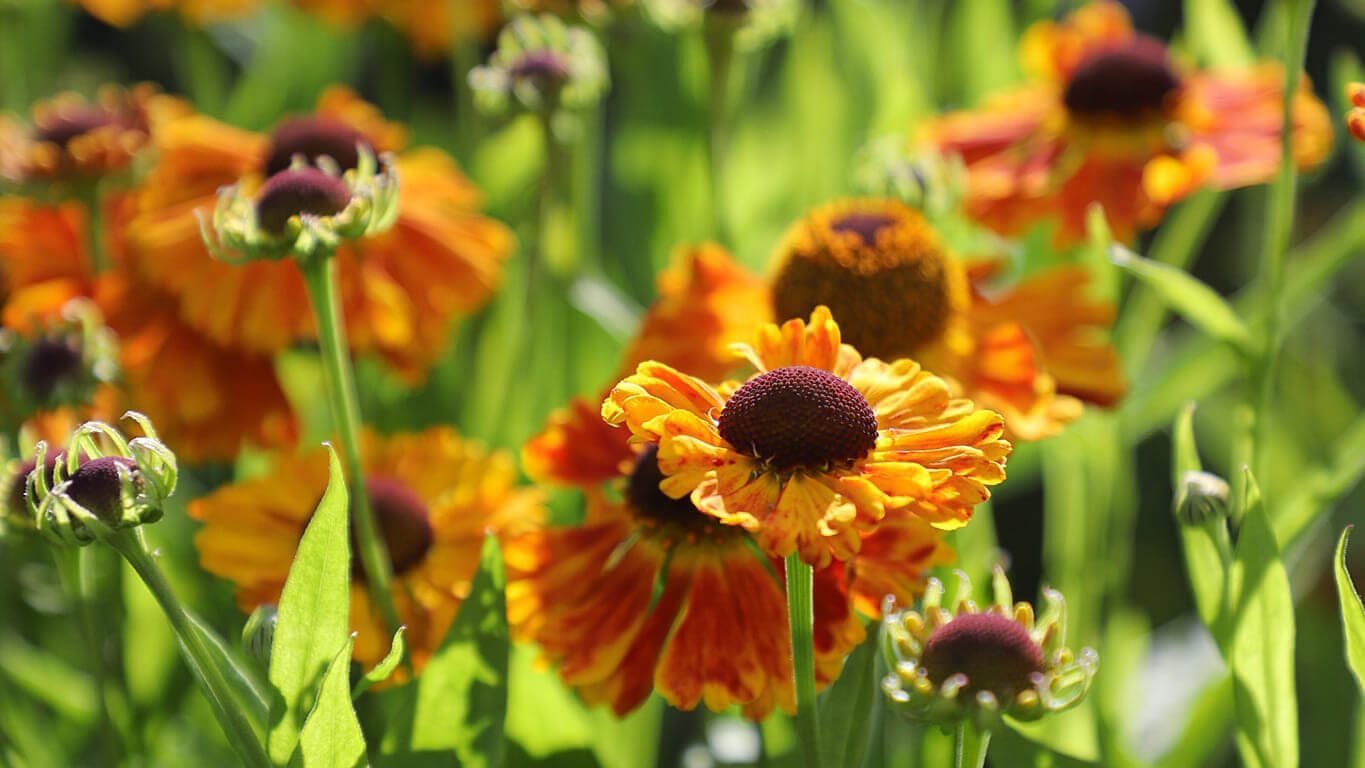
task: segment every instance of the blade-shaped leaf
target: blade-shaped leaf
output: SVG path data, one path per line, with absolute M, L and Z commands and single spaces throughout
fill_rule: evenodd
M 1346 566 L 1346 548 L 1352 528 L 1348 526 L 1343 532 L 1336 549 L 1334 560 L 1335 575 L 1342 617 L 1343 629 L 1347 662 L 1362 690 L 1365 691 L 1365 607 L 1362 603 L 1361 598 L 1352 581 Z
M 351 654 L 354 638 L 347 640 L 329 664 L 319 690 L 316 704 L 307 718 L 299 737 L 299 750 L 295 762 L 307 768 L 354 768 L 365 763 L 365 741 L 352 705 L 352 700 L 349 690 L 349 671 Z
M 857 768 L 861 766 L 872 736 L 871 726 L 875 719 L 870 715 L 882 696 L 877 669 L 880 647 L 879 626 L 874 624 L 865 639 L 846 660 L 841 674 L 836 681 L 822 696 L 820 705 L 822 740 L 822 765 L 834 767 Z
M 281 595 L 276 629 L 274 634 L 268 676 L 278 695 L 272 703 L 268 750 L 272 759 L 283 765 L 295 751 L 303 721 L 316 698 L 317 689 L 328 666 L 348 637 L 350 561 L 348 529 L 348 496 L 344 476 L 335 451 L 329 446 L 329 483 L 301 539 Z
M 1202 526 L 1179 525 L 1189 582 L 1196 606 L 1201 618 L 1214 634 L 1221 648 L 1227 649 L 1224 627 L 1227 568 L 1215 536 L 1216 526 L 1225 526 L 1226 522 L 1221 519 Z M 1193 416 L 1196 407 L 1192 402 L 1182 410 L 1173 427 L 1173 454 L 1172 479 L 1177 507 L 1185 491 L 1183 479 L 1186 472 L 1202 470 L 1193 429 Z
M 1242 350 L 1251 349 L 1251 338 L 1245 323 L 1216 291 L 1183 270 L 1170 265 L 1143 258 L 1120 246 L 1115 246 L 1110 256 L 1114 263 L 1128 271 L 1152 289 L 1165 303 L 1206 334 Z
M 352 691 L 352 698 L 358 697 L 372 686 L 387 679 L 395 671 L 402 660 L 405 650 L 405 637 L 406 627 L 400 627 L 395 634 L 392 641 L 390 650 L 386 656 L 363 676 L 361 680 L 357 682 Z
M 1213 67 L 1243 67 L 1255 62 L 1255 54 L 1234 4 L 1229 0 L 1185 0 L 1186 23 L 1185 30 L 1192 48 L 1201 61 Z
M 1228 658 L 1233 674 L 1239 750 L 1246 765 L 1267 768 L 1294 768 L 1298 763 L 1298 737 L 1294 663 L 1294 607 L 1287 574 L 1258 488 L 1251 473 L 1244 469 L 1247 488 L 1242 527 L 1230 576 L 1229 591 L 1234 597 L 1233 625 Z

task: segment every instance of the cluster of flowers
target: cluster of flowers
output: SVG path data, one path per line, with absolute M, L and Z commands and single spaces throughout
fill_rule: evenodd
M 1063 265 L 1006 285 L 1000 258 L 962 259 L 923 212 L 892 198 L 837 200 L 803 215 L 776 246 L 770 278 L 749 274 L 718 244 L 681 248 L 602 398 L 572 401 L 524 446 L 523 467 L 538 483 L 581 490 L 587 518 L 576 526 L 546 527 L 540 490 L 518 487 L 513 459 L 465 441 L 449 427 L 363 439 L 361 474 L 395 574 L 392 597 L 420 670 L 468 593 L 484 532 L 498 532 L 506 551 L 508 616 L 517 637 L 535 642 L 585 700 L 628 713 L 655 691 L 679 708 L 740 706 L 752 717 L 795 707 L 781 559 L 794 554 L 814 568 L 816 682 L 828 685 L 865 632 L 862 616 L 885 619 L 900 663 L 887 694 L 918 713 L 957 712 L 964 690 L 979 709 L 1029 715 L 1072 704 L 1094 673 L 1093 655 L 1065 651 L 1055 617 L 1013 605 L 1001 578 L 994 609 L 945 611 L 929 570 L 953 560 L 942 533 L 962 526 L 1004 476 L 1012 441 L 1047 438 L 1078 417 L 1085 404 L 1113 405 L 1125 391 L 1117 355 L 1105 339 L 1113 308 L 1088 298 L 1085 269 Z M 275 355 L 318 334 L 297 259 L 318 242 L 335 254 L 345 328 L 353 352 L 377 355 L 414 383 L 446 349 L 451 321 L 488 300 L 513 241 L 506 227 L 479 214 L 479 194 L 443 151 L 407 147 L 405 130 L 342 87 L 325 92 L 313 113 L 286 118 L 264 136 L 223 124 L 152 88 L 108 89 L 95 102 L 64 95 L 35 108 L 29 125 L 0 124 L 0 175 L 29 194 L 0 199 L 4 362 L 21 392 L 6 399 L 31 436 L 61 447 L 74 423 L 132 408 L 147 414 L 185 462 L 232 459 L 244 445 L 287 450 L 297 441 L 297 421 L 274 370 Z M 945 115 L 921 127 L 912 146 L 963 160 L 967 213 L 1004 236 L 1049 219 L 1061 244 L 1081 237 L 1087 208 L 1098 201 L 1119 239 L 1156 224 L 1165 207 L 1203 186 L 1232 187 L 1267 181 L 1280 158 L 1282 74 L 1269 64 L 1246 72 L 1197 72 L 1183 65 L 1159 42 L 1136 34 L 1119 6 L 1101 1 L 1029 32 L 1023 51 L 1038 81 L 974 111 Z M 234 582 L 244 611 L 277 601 L 301 533 L 327 480 L 327 453 L 278 454 L 265 475 L 225 486 L 190 503 L 203 568 Z M 1331 143 L 1327 112 L 1304 83 L 1295 100 L 1294 158 L 1305 167 L 1322 160 Z M 357 567 L 351 609 L 357 660 L 376 662 L 388 647 L 386 626 Z M 39 457 L 7 472 L 6 515 L 34 520 L 33 487 L 48 495 Z M 515 77 L 570 77 L 567 63 L 535 52 L 491 66 Z M 75 452 L 47 470 L 65 490 L 81 465 Z M 341 15 L 371 12 L 375 3 L 310 3 Z M 890 613 L 883 598 L 909 606 L 929 589 L 922 613 Z M 972 667 L 983 642 L 1004 661 Z M 96 342 L 100 314 L 119 344 Z M 214 254 L 255 255 L 237 265 Z M 110 466 L 127 481 L 128 457 Z

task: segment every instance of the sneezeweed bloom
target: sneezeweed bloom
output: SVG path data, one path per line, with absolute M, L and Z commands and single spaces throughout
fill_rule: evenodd
M 543 431 L 523 447 L 523 464 L 536 481 L 582 490 L 587 500 L 587 517 L 581 524 L 536 530 L 507 542 L 508 612 L 515 636 L 536 642 L 561 675 L 588 703 L 607 705 L 619 716 L 639 707 L 654 689 L 673 705 L 688 710 L 701 704 L 718 711 L 737 703 L 749 717 L 762 718 L 776 706 L 793 710 L 792 676 L 780 563 L 759 555 L 750 534 L 700 512 L 688 497 L 676 499 L 663 493 L 657 445 L 632 446 L 628 431 L 609 428 L 584 401 L 553 415 Z M 678 251 L 674 266 L 659 278 L 660 292 L 625 355 L 628 368 L 650 354 L 677 366 L 684 361 L 720 375 L 735 367 L 735 357 L 719 342 L 751 336 L 757 322 L 744 313 L 766 312 L 764 285 L 735 265 L 718 245 Z M 908 515 L 866 537 L 856 559 L 814 572 L 814 620 L 817 683 L 825 686 L 838 676 L 844 657 L 864 636 L 859 614 L 877 617 L 883 595 L 912 600 L 923 588 L 926 570 L 953 557 L 938 531 Z
M 16 425 L 39 412 L 65 408 L 78 409 L 88 407 L 95 398 L 97 387 L 111 385 L 117 374 L 117 346 L 114 336 L 104 324 L 98 308 L 88 299 L 74 299 L 66 304 L 55 321 L 42 323 L 27 333 L 15 328 L 0 328 L 0 390 L 5 396 L 0 405 L 0 419 Z
M 1365 83 L 1351 83 L 1347 89 L 1348 98 L 1352 106 L 1347 115 L 1346 119 L 1348 128 L 1353 137 L 1360 141 L 1365 142 Z
M 1031 441 L 1052 435 L 1081 414 L 1083 401 L 1111 406 L 1125 390 L 1119 358 L 1106 338 L 1114 308 L 1087 298 L 1088 273 L 1080 266 L 1055 267 L 1003 288 L 992 283 L 1001 266 L 990 259 L 967 264 L 954 253 L 921 213 L 891 198 L 837 201 L 811 211 L 789 229 L 776 251 L 772 293 L 777 320 L 803 317 L 821 305 L 829 307 L 845 339 L 863 354 L 888 360 L 909 357 L 961 385 L 967 397 L 1004 415 L 1010 436 Z
M 602 97 L 609 85 L 605 54 L 592 33 L 580 27 L 570 25 L 550 14 L 516 16 L 499 34 L 498 43 L 486 66 L 477 67 L 469 73 L 469 81 L 481 109 L 492 114 L 502 114 L 514 100 L 518 108 L 535 113 L 562 115 L 590 107 Z
M 364 146 L 358 146 L 356 167 L 343 171 L 336 160 L 324 154 L 313 167 L 298 155 L 289 167 L 270 176 L 254 195 L 247 193 L 239 184 L 221 190 L 211 220 L 200 218 L 201 232 L 212 256 L 237 265 L 249 260 L 294 258 L 304 262 L 333 253 L 343 241 L 362 239 L 391 229 L 398 213 L 398 181 L 387 161 L 378 161 Z
M 728 382 L 716 388 L 660 362 L 647 361 L 614 388 L 601 408 L 604 421 L 627 427 L 637 442 L 657 443 L 663 491 L 674 498 L 689 496 L 697 508 L 723 522 L 749 530 L 767 555 L 783 558 L 794 551 L 815 568 L 852 557 L 883 517 L 912 515 L 945 530 L 965 526 L 975 505 L 989 498 L 988 486 L 1002 482 L 1010 444 L 1002 438 L 1004 418 L 953 395 L 951 385 L 911 360 L 864 359 L 855 348 L 841 343 L 841 332 L 825 306 L 814 310 L 808 323 L 799 319 L 760 328 L 752 345 L 737 345 L 737 351 L 759 371 L 744 383 Z
M 1003 234 L 1019 233 L 1044 218 L 1060 218 L 1056 239 L 1067 244 L 1084 238 L 1086 212 L 1092 203 L 1101 203 L 1115 236 L 1124 241 L 1159 222 L 1166 207 L 1203 187 L 1228 189 L 1264 183 L 1273 177 L 1279 164 L 1284 70 L 1271 62 L 1251 68 L 1207 71 L 1186 67 L 1158 40 L 1136 33 L 1123 6 L 1107 1 L 1085 5 L 1059 23 L 1042 22 L 1029 29 L 1021 43 L 1021 59 L 1032 80 L 1028 86 L 994 96 L 977 109 L 949 114 L 923 125 L 918 140 L 945 153 L 961 155 L 969 168 L 969 208 L 973 216 Z M 1327 156 L 1333 136 L 1327 111 L 1304 80 L 1296 94 L 1293 113 L 1294 159 L 1299 168 L 1313 168 Z
M 516 488 L 512 460 L 463 439 L 449 428 L 435 427 L 420 433 L 382 437 L 367 433 L 364 440 L 364 475 L 372 512 L 387 547 L 394 572 L 393 597 L 418 672 L 442 641 L 476 572 L 485 532 L 516 533 L 538 524 L 543 516 L 538 493 Z M 195 538 L 204 569 L 235 583 L 237 604 L 246 613 L 263 604 L 277 604 L 300 538 L 327 483 L 327 451 L 321 448 L 302 454 L 275 457 L 267 474 L 223 487 L 189 505 L 188 514 L 205 525 Z M 353 656 L 366 665 L 378 662 L 389 648 L 389 634 L 379 608 L 372 604 L 359 558 L 352 557 L 351 628 L 358 633 Z
M 336 253 L 338 286 L 348 341 L 355 351 L 378 353 L 405 378 L 417 381 L 446 347 L 452 320 L 482 306 L 497 285 L 513 241 L 509 229 L 479 213 L 480 195 L 448 155 L 433 148 L 406 148 L 406 131 L 344 88 L 331 88 L 322 95 L 314 112 L 284 119 L 267 136 L 244 131 L 197 114 L 169 122 L 153 134 L 157 160 L 141 190 L 127 236 L 131 260 L 139 275 L 179 298 L 183 320 L 221 346 L 269 355 L 317 334 L 303 277 L 295 263 L 260 261 L 236 267 L 211 257 L 200 235 L 195 210 L 212 211 L 219 187 L 240 184 L 242 190 L 256 192 L 268 177 L 289 168 L 296 154 L 312 163 L 329 156 L 343 172 L 359 167 L 361 147 L 379 157 L 391 152 L 402 187 L 398 217 L 389 231 L 341 244 Z
M 800 15 L 801 3 L 797 0 L 641 0 L 649 16 L 665 30 L 679 30 L 703 25 L 709 29 L 724 30 L 733 33 L 736 45 L 744 49 L 760 48 L 790 33 Z
M 0 116 L 0 182 L 23 186 L 29 193 L 57 196 L 79 193 L 79 185 L 92 184 L 102 178 L 128 170 L 134 159 L 148 144 L 153 121 L 167 119 L 188 109 L 181 101 L 160 93 L 154 85 L 141 84 L 127 89 L 112 85 L 103 87 L 93 100 L 68 91 L 35 105 L 31 114 L 31 125 L 24 125 L 9 117 Z
M 970 718 L 984 731 L 999 727 L 1002 714 L 1027 722 L 1075 706 L 1086 694 L 1099 665 L 1096 652 L 1084 647 L 1077 655 L 1065 646 L 1065 603 L 1061 593 L 1044 588 L 1045 609 L 1036 619 L 1032 604 L 1014 603 L 1008 580 L 998 565 L 994 572 L 994 602 L 982 611 L 970 599 L 970 580 L 959 572 L 958 598 L 945 604 L 945 587 L 935 579 L 931 579 L 920 610 L 897 610 L 889 599 L 883 618 L 883 650 L 891 672 L 882 680 L 882 688 L 895 710 L 912 719 L 948 725 Z
M 32 470 L 26 479 L 25 503 L 39 530 L 57 543 L 82 546 L 118 531 L 157 521 L 162 517 L 166 500 L 174 493 L 178 479 L 177 458 L 159 439 L 151 421 L 141 414 L 129 411 L 124 417 L 135 422 L 143 434 L 130 440 L 109 424 L 94 421 L 83 424 L 67 439 L 67 448 L 56 462 L 50 477 L 45 471 Z M 50 449 L 40 441 L 35 452 L 34 467 L 46 467 Z

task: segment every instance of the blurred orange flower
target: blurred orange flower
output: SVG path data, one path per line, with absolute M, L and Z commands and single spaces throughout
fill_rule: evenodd
M 144 278 L 180 297 L 185 321 L 219 343 L 262 353 L 274 352 L 316 333 L 302 275 L 293 262 L 255 262 L 237 267 L 212 259 L 201 240 L 195 212 L 212 210 L 217 187 L 242 181 L 250 186 L 287 167 L 293 154 L 333 157 L 344 168 L 355 167 L 358 143 L 378 152 L 403 151 L 407 130 L 339 86 L 323 94 L 314 113 L 281 121 L 270 135 L 253 134 L 196 114 L 166 123 L 153 134 L 158 160 L 144 184 L 129 231 L 132 263 Z M 409 380 L 418 380 L 444 351 L 453 319 L 482 305 L 496 287 L 513 242 L 509 229 L 479 213 L 480 194 L 446 153 L 430 148 L 413 148 L 399 153 L 394 164 L 402 182 L 399 220 L 389 232 L 342 246 L 337 253 L 340 293 L 349 341 L 355 351 L 376 352 Z
M 1052 215 L 1060 219 L 1057 241 L 1067 244 L 1084 237 L 1087 207 L 1100 202 L 1117 237 L 1129 241 L 1138 230 L 1158 224 L 1166 207 L 1203 187 L 1232 188 L 1262 183 L 1272 178 L 1279 164 L 1284 74 L 1279 64 L 1267 63 L 1241 70 L 1205 71 L 1182 66 L 1161 41 L 1136 33 L 1123 6 L 1107 0 L 1089 3 L 1058 23 L 1042 22 L 1027 30 L 1020 51 L 1031 84 L 990 98 L 978 109 L 950 113 L 921 125 L 918 140 L 944 153 L 961 155 L 967 165 L 969 209 L 973 216 L 1002 233 L 1013 235 Z M 1325 158 L 1333 141 L 1329 115 L 1304 79 L 1294 100 L 1294 159 L 1301 168 L 1312 168 Z

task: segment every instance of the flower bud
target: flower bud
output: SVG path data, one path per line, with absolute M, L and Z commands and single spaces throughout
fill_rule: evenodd
M 263 604 L 255 609 L 249 617 L 243 629 L 242 636 L 243 646 L 248 656 L 260 663 L 261 668 L 268 670 L 273 646 L 273 639 L 278 621 L 278 610 L 275 605 Z
M 525 14 L 516 17 L 500 33 L 497 47 L 486 66 L 477 67 L 469 73 L 469 81 L 481 109 L 491 114 L 499 114 L 507 110 L 513 96 L 520 109 L 548 115 L 590 108 L 603 96 L 609 84 L 604 52 L 594 36 L 584 28 L 568 25 L 555 16 Z
M 1229 485 L 1224 479 L 1208 472 L 1198 471 L 1187 471 L 1181 477 L 1181 486 L 1177 491 L 1175 507 L 1175 514 L 1182 524 L 1189 526 L 1200 526 L 1212 520 L 1226 518 L 1228 513 Z

